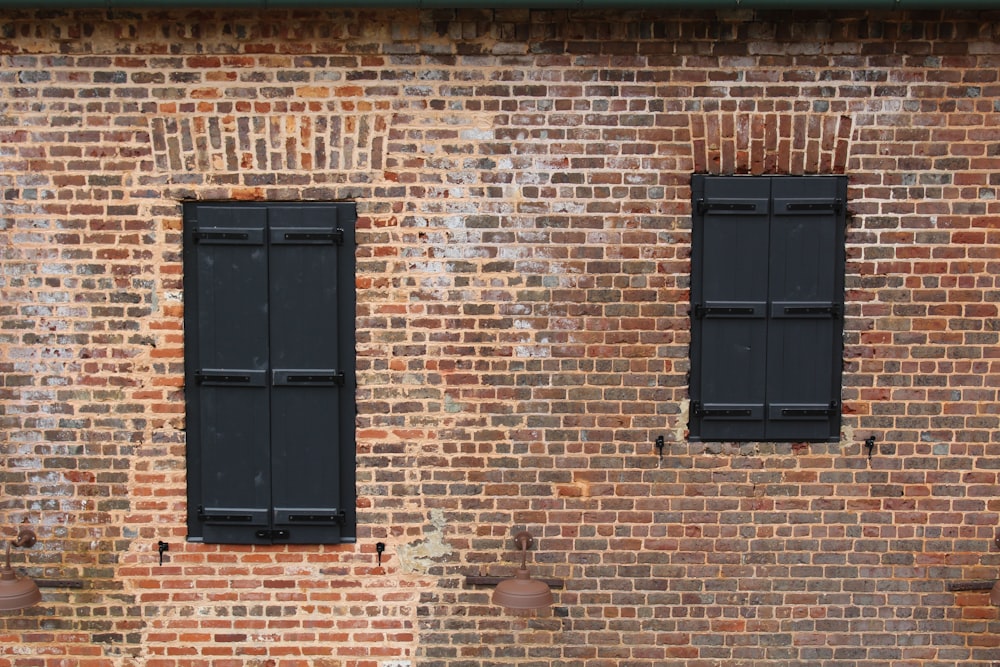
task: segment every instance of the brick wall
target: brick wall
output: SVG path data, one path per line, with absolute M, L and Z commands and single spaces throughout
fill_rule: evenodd
M 13 560 L 38 578 L 82 579 L 83 590 L 47 588 L 37 608 L 0 615 L 0 665 L 376 667 L 394 659 L 422 665 L 989 665 L 1000 661 L 997 614 L 982 590 L 953 592 L 954 582 L 997 578 L 998 470 L 998 182 L 1000 170 L 1000 12 L 861 13 L 417 11 L 6 11 L 0 13 L 0 294 L 0 418 L 3 424 L 0 521 L 7 537 L 24 521 L 36 528 L 41 542 Z M 358 205 L 358 541 L 350 546 L 260 548 L 185 543 L 181 201 L 187 199 L 355 200 Z M 689 177 L 693 173 L 848 174 L 850 181 L 843 437 L 841 444 L 687 443 Z M 533 571 L 567 581 L 553 608 L 534 614 L 511 614 L 489 604 L 490 589 L 466 586 L 465 574 L 505 575 L 512 570 L 514 527 L 534 533 Z M 862 444 L 872 434 L 878 442 L 870 462 Z M 388 544 L 382 568 L 374 557 L 378 541 Z M 661 434 L 667 443 L 661 460 L 652 443 Z M 161 567 L 156 544 L 170 544 Z

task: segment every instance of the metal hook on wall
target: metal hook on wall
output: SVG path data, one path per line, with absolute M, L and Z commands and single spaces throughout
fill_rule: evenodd
M 867 457 L 870 464 L 875 446 L 876 436 L 872 435 L 865 440 L 865 448 L 867 451 Z
M 169 544 L 163 541 L 158 541 L 159 565 L 162 566 L 163 564 L 163 560 L 164 552 L 169 551 Z

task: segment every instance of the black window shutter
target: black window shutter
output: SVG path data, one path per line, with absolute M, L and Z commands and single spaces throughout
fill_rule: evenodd
M 270 204 L 192 203 L 185 207 L 185 275 L 188 413 L 189 539 L 233 543 L 327 543 L 353 540 L 355 533 L 354 486 L 354 205 L 340 204 Z
M 768 364 L 768 438 L 775 440 L 839 440 L 842 354 L 842 323 L 844 303 L 845 219 L 846 179 L 834 177 L 772 178 L 773 212 L 770 237 L 770 310 Z
M 845 179 L 841 177 L 714 177 L 697 175 L 693 179 L 691 414 L 689 425 L 691 440 L 838 440 L 843 296 Z
M 195 534 L 208 542 L 248 543 L 257 541 L 256 532 L 269 526 L 270 501 L 269 422 L 267 368 L 268 364 L 266 210 L 251 207 L 189 208 L 186 229 L 186 299 L 186 321 L 188 416 L 189 440 L 203 445 L 189 449 L 189 525 L 196 527 Z
M 692 436 L 707 440 L 764 439 L 768 269 L 767 241 L 770 216 L 769 186 L 767 181 L 735 177 L 705 178 L 696 175 L 694 182 L 694 246 L 703 250 L 692 261 L 693 342 L 698 344 L 692 355 Z
M 337 206 L 290 207 L 275 205 L 270 208 L 270 265 L 272 409 L 272 493 L 275 529 L 287 532 L 289 543 L 311 543 L 339 538 L 341 525 L 347 521 L 347 508 L 342 504 L 340 441 L 341 431 L 340 394 L 347 391 L 345 363 L 340 357 L 339 260 L 342 245 Z

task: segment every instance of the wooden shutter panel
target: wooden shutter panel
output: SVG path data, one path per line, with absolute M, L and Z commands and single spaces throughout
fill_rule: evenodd
M 696 176 L 692 184 L 694 195 L 694 243 L 692 292 L 693 312 L 691 439 L 696 440 L 751 440 L 764 438 L 768 268 L 767 242 L 770 210 L 769 183 L 765 180 L 730 177 L 707 178 Z
M 185 205 L 185 368 L 188 414 L 189 540 L 222 543 L 326 543 L 352 541 L 356 537 L 355 476 L 354 226 L 356 220 L 353 204 L 269 204 L 193 203 Z
M 195 289 L 186 290 L 187 306 L 186 314 L 187 356 L 188 429 L 199 446 L 189 449 L 189 486 L 193 485 L 190 496 L 189 521 L 191 538 L 214 542 L 248 543 L 257 541 L 256 532 L 269 524 L 270 491 L 269 420 L 267 377 L 268 362 L 266 212 L 252 207 L 218 207 L 189 205 L 186 209 L 186 279 Z
M 772 440 L 839 440 L 845 244 L 844 240 L 846 179 L 836 177 L 772 178 L 773 213 L 770 234 L 770 314 L 767 383 L 768 418 L 767 437 Z
M 338 211 L 335 205 L 302 207 L 273 205 L 270 210 L 271 314 L 272 372 L 272 476 L 273 519 L 275 529 L 287 532 L 288 543 L 335 542 L 347 517 L 341 486 L 341 394 L 346 391 L 346 374 L 339 354 L 341 347 L 338 299 L 340 292 L 340 258 L 343 234 L 338 224 Z
M 691 440 L 839 440 L 843 314 L 846 181 L 845 177 L 713 177 L 693 176 L 691 403 L 690 434 Z

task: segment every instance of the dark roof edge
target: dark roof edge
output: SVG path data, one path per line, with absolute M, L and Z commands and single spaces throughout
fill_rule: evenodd
M 892 10 L 1000 9 L 1000 0 L 543 0 L 492 0 L 453 0 L 0 0 L 0 9 L 210 9 L 238 8 L 243 9 L 323 9 L 327 8 L 384 9 L 416 8 L 420 9 L 507 8 L 554 9 L 692 9 L 727 10 L 741 9 L 782 10 Z

